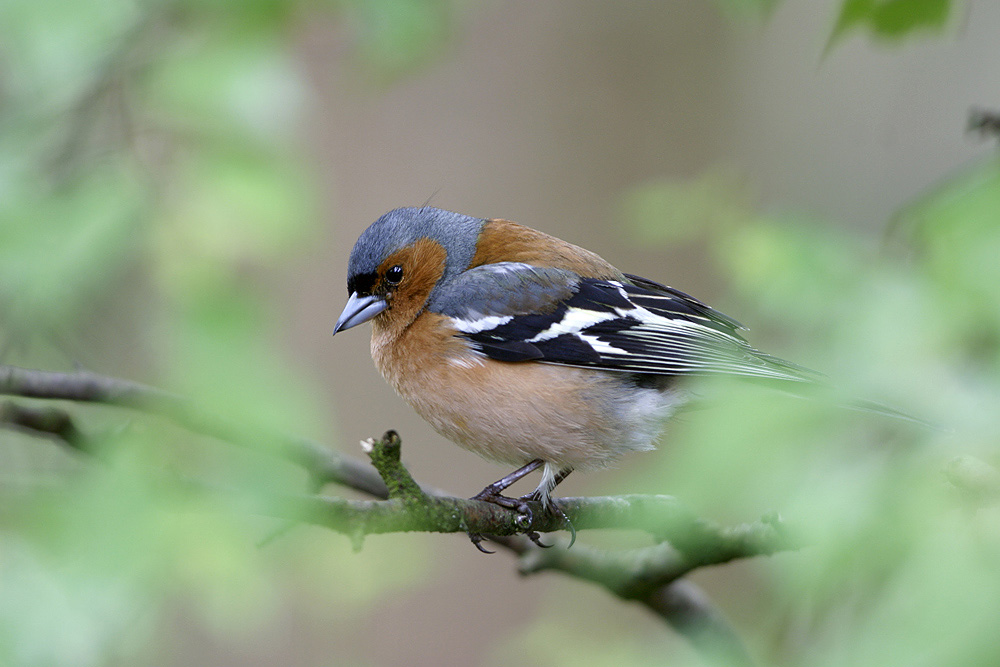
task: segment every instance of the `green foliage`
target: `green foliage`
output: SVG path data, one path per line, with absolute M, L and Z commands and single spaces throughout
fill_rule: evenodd
M 4 306 L 8 330 L 34 328 L 42 332 L 59 323 L 80 317 L 83 302 L 108 287 L 115 276 L 120 274 L 130 254 L 137 251 L 135 236 L 140 227 L 145 195 L 143 188 L 122 165 L 99 165 L 76 180 L 49 193 L 40 192 L 36 185 L 21 179 L 7 181 L 7 195 L 0 203 L 0 303 Z
M 956 11 L 956 6 L 960 0 L 842 0 L 837 18 L 828 40 L 826 49 L 827 53 L 852 32 L 864 30 L 877 39 L 887 41 L 897 41 L 917 34 L 942 31 Z M 737 19 L 756 18 L 765 18 L 774 13 L 783 0 L 714 0 L 723 12 Z
M 386 81 L 411 72 L 424 65 L 447 46 L 451 38 L 455 12 L 460 3 L 455 0 L 338 0 L 344 14 L 355 26 L 356 52 L 360 63 L 373 79 Z
M 545 665 L 585 665 L 589 667 L 611 667 L 625 665 L 632 667 L 651 667 L 664 664 L 664 657 L 669 656 L 670 665 L 704 664 L 702 657 L 689 657 L 690 662 L 684 661 L 685 647 L 662 636 L 644 637 L 642 641 L 607 641 L 607 637 L 630 634 L 628 617 L 606 617 L 597 622 L 593 617 L 587 618 L 586 610 L 569 609 L 564 605 L 552 605 L 559 608 L 540 622 L 530 624 L 516 639 L 502 642 L 485 664 L 498 666 L 510 664 L 509 655 L 520 653 L 532 656 L 532 664 Z M 557 642 L 553 641 L 554 636 L 561 639 Z
M 669 242 L 713 247 L 718 269 L 734 283 L 739 306 L 721 308 L 747 322 L 781 323 L 777 342 L 750 331 L 749 338 L 764 348 L 826 372 L 844 392 L 832 394 L 833 403 L 803 401 L 732 382 L 703 382 L 699 390 L 713 409 L 692 412 L 670 429 L 671 450 L 644 473 L 655 488 L 666 488 L 706 514 L 744 520 L 776 509 L 807 533 L 813 546 L 798 556 L 767 561 L 768 585 L 779 597 L 766 619 L 754 618 L 755 627 L 769 626 L 784 648 L 772 657 L 776 664 L 846 665 L 932 664 L 941 665 L 992 664 L 1000 660 L 1000 645 L 989 621 L 999 613 L 997 510 L 947 473 L 955 456 L 973 455 L 997 467 L 996 433 L 1000 430 L 1000 416 L 994 408 L 1000 398 L 1000 299 L 996 258 L 1000 256 L 1000 165 L 994 158 L 953 176 L 947 183 L 900 210 L 882 248 L 813 220 L 748 215 L 738 224 L 729 215 L 714 216 L 709 205 L 694 236 L 688 219 L 675 222 L 683 231 Z M 833 404 L 851 395 L 883 400 L 945 427 L 940 431 L 874 414 L 847 411 Z M 656 218 L 647 207 L 637 229 L 676 225 L 667 205 Z M 691 192 L 699 192 L 705 179 L 694 179 Z M 684 191 L 678 183 L 654 192 Z M 679 206 L 677 215 L 690 215 L 689 207 Z
M 751 213 L 752 197 L 742 177 L 732 169 L 714 168 L 696 178 L 682 182 L 666 180 L 655 180 L 633 187 L 623 198 L 620 215 L 635 235 L 645 242 L 656 243 L 678 243 L 701 237 L 706 229 L 729 229 L 743 222 Z M 662 224 L 667 216 L 672 224 Z
M 376 555 L 358 558 L 343 538 L 300 529 L 269 550 L 256 547 L 279 523 L 246 514 L 276 493 L 305 493 L 303 474 L 252 450 L 255 434 L 286 432 L 302 435 L 331 432 L 322 394 L 289 360 L 278 343 L 281 321 L 261 285 L 315 238 L 317 192 L 300 150 L 307 89 L 290 28 L 314 3 L 259 0 L 253 2 L 40 0 L 0 3 L 0 348 L 4 363 L 67 369 L 77 362 L 109 372 L 128 367 L 130 376 L 189 395 L 201 408 L 241 426 L 252 449 L 244 452 L 153 419 L 138 418 L 118 410 L 75 407 L 73 415 L 94 451 L 75 458 L 40 441 L 3 430 L 4 482 L 0 487 L 0 665 L 89 665 L 146 663 L 178 609 L 190 609 L 190 621 L 223 646 L 274 625 L 287 596 L 316 597 L 317 617 L 347 614 L 412 581 L 427 562 L 410 540 L 406 563 L 388 566 Z M 384 2 L 337 5 L 330 11 L 358 32 L 357 47 L 371 67 L 401 73 L 439 49 L 451 20 L 447 3 Z M 195 493 L 182 478 L 226 493 Z M 93 351 L 95 338 L 113 352 L 109 361 Z
M 988 365 L 983 370 L 997 371 L 999 341 L 995 337 L 1000 328 L 1000 313 L 997 309 L 997 286 L 1000 282 L 1000 265 L 995 252 L 1000 245 L 1000 225 L 997 220 L 1000 209 L 1000 161 L 993 160 L 961 174 L 917 204 L 901 213 L 897 222 L 900 227 L 910 230 L 926 275 L 940 304 L 941 314 L 955 325 L 956 346 L 961 346 L 971 366 Z
M 865 29 L 878 39 L 897 40 L 915 33 L 927 31 L 940 31 L 945 27 L 952 11 L 952 0 L 845 0 L 832 32 L 828 45 L 828 50 L 853 30 Z
M 261 284 L 316 238 L 316 187 L 300 153 L 308 87 L 290 37 L 306 13 L 326 11 L 346 29 L 355 59 L 368 78 L 385 83 L 427 63 L 447 46 L 461 3 L 442 0 L 343 0 L 325 3 L 205 0 L 36 0 L 0 3 L 0 343 L 4 362 L 66 369 L 75 362 L 169 387 L 250 432 L 331 433 L 322 394 L 281 350 L 281 321 Z M 717 382 L 703 388 L 719 405 L 687 416 L 671 429 L 674 448 L 649 461 L 647 489 L 669 490 L 714 519 L 743 521 L 776 509 L 801 524 L 816 546 L 765 564 L 761 575 L 779 604 L 740 626 L 781 639 L 771 657 L 774 664 L 995 664 L 999 650 L 990 624 L 998 617 L 996 508 L 967 505 L 941 474 L 953 455 L 975 455 L 995 465 L 1000 381 L 1000 166 L 990 160 L 905 208 L 894 221 L 891 254 L 831 229 L 821 221 L 761 216 L 740 174 L 721 168 L 689 182 L 653 181 L 626 196 L 621 211 L 642 243 L 698 244 L 733 285 L 740 308 L 721 308 L 753 323 L 781 323 L 767 347 L 830 373 L 855 394 L 892 402 L 954 429 L 945 433 Z M 304 598 L 317 625 L 346 619 L 420 580 L 432 564 L 419 538 L 408 534 L 395 549 L 354 554 L 344 538 L 302 528 L 264 549 L 255 545 L 278 524 L 246 513 L 275 494 L 304 492 L 302 474 L 251 448 L 243 452 L 164 423 L 112 409 L 70 407 L 95 448 L 91 455 L 74 455 L 8 430 L 0 432 L 3 473 L 0 496 L 0 665 L 145 664 L 178 615 L 225 648 L 286 623 L 290 597 Z M 658 664 L 661 651 L 567 631 L 570 623 L 533 623 L 519 643 L 550 664 Z M 942 26 L 955 11 L 948 1 L 846 2 L 831 43 L 857 29 L 892 38 Z M 735 13 L 768 14 L 778 0 L 728 0 Z M 109 341 L 110 359 L 91 350 L 93 340 Z

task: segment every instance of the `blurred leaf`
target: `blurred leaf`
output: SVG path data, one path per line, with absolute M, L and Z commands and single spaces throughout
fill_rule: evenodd
M 315 4 L 281 0 L 141 2 L 130 0 L 42 0 L 0 4 L 0 323 L 5 345 L 12 330 L 34 335 L 51 327 L 108 341 L 118 362 L 192 397 L 206 411 L 234 421 L 251 441 L 272 432 L 328 433 L 329 407 L 279 345 L 283 323 L 268 305 L 266 274 L 306 241 L 316 226 L 314 185 L 297 151 L 308 90 L 296 49 L 296 18 L 321 11 Z M 247 514 L 272 492 L 303 493 L 303 472 L 257 452 L 222 445 L 159 420 L 108 409 L 72 407 L 74 418 L 95 442 L 99 459 L 72 458 L 58 449 L 5 437 L 7 477 L 17 476 L 17 456 L 56 457 L 64 465 L 6 487 L 0 522 L 0 664 L 55 665 L 148 664 L 150 644 L 161 638 L 169 655 L 176 632 L 170 618 L 179 613 L 210 642 L 238 644 L 283 613 L 284 577 L 296 578 L 297 594 L 330 617 L 345 618 L 404 586 L 417 584 L 430 561 L 419 548 L 400 566 L 397 548 L 359 559 L 343 537 L 321 533 L 320 544 L 280 543 L 289 561 L 309 564 L 307 572 L 287 572 L 289 563 L 255 547 L 276 522 Z M 397 74 L 411 71 L 441 49 L 450 32 L 453 2 L 382 2 L 337 4 L 359 27 L 359 51 L 371 66 Z M 217 496 L 190 493 L 199 484 L 226 489 Z
M 827 52 L 847 34 L 852 31 L 865 28 L 874 36 L 884 39 L 898 39 L 922 31 L 940 31 L 945 27 L 951 13 L 952 0 L 844 0 L 841 10 L 826 47 Z
M 272 260 L 300 243 L 316 224 L 309 178 L 297 162 L 269 152 L 220 148 L 194 152 L 179 162 L 175 194 L 165 206 L 165 217 L 156 228 L 158 251 L 168 280 L 181 279 L 190 270 L 229 271 L 242 264 Z M 170 282 L 163 286 L 172 289 Z
M 307 385 L 300 370 L 291 366 L 281 356 L 273 338 L 276 321 L 256 299 L 214 276 L 206 275 L 200 289 L 192 282 L 176 306 L 164 328 L 166 350 L 162 356 L 163 374 L 170 386 L 195 400 L 205 410 L 228 418 L 242 425 L 251 436 L 258 429 L 262 435 L 272 432 L 306 433 L 320 431 L 325 411 L 318 401 L 322 393 Z
M 4 557 L 0 562 L 0 660 L 11 665 L 77 665 L 82 667 L 104 665 L 109 654 L 122 652 L 128 638 L 138 639 L 149 634 L 154 615 L 150 613 L 147 602 L 134 596 L 123 578 L 80 577 L 81 572 L 61 573 L 57 561 L 47 554 L 40 553 L 33 543 L 6 533 Z
M 54 323 L 79 316 L 78 307 L 98 291 L 107 288 L 127 263 L 134 259 L 141 248 L 135 241 L 145 200 L 144 190 L 126 170 L 125 165 L 104 165 L 94 167 L 85 179 L 47 194 L 38 191 L 34 184 L 7 183 L 12 190 L 0 204 L 0 302 L 7 316 L 7 324 L 29 325 L 38 331 Z
M 245 516 L 219 512 L 219 505 L 189 497 L 151 465 L 146 451 L 160 458 L 166 444 L 155 431 L 138 438 L 132 431 L 110 439 L 103 448 L 104 466 L 94 465 L 52 489 L 39 491 L 15 513 L 4 542 L 21 546 L 0 559 L 0 625 L 19 629 L 6 642 L 17 664 L 105 665 L 108 657 L 141 646 L 159 622 L 164 603 L 170 599 L 190 597 L 199 601 L 194 607 L 198 622 L 213 629 L 244 632 L 268 618 L 271 584 L 254 555 L 252 524 Z M 52 633 L 52 623 L 59 623 L 59 632 Z
M 1000 656 L 1000 648 L 989 625 L 1000 609 L 996 561 L 985 557 L 969 522 L 973 515 L 956 513 L 938 487 L 923 484 L 927 470 L 915 476 L 893 476 L 882 497 L 863 497 L 869 514 L 866 522 L 840 525 L 847 529 L 817 544 L 810 558 L 769 568 L 774 582 L 794 606 L 790 613 L 811 620 L 810 642 L 800 644 L 797 662 L 820 665 L 932 664 L 946 666 L 995 663 Z M 797 622 L 782 616 L 776 623 Z
M 511 661 L 510 655 L 530 655 L 530 660 L 522 660 L 525 664 L 542 665 L 553 667 L 616 667 L 624 665 L 631 667 L 651 667 L 664 664 L 665 653 L 669 655 L 671 665 L 686 665 L 684 650 L 678 656 L 669 651 L 670 647 L 667 639 L 662 637 L 648 638 L 638 642 L 633 635 L 606 631 L 608 625 L 621 629 L 622 622 L 610 617 L 605 627 L 585 629 L 570 621 L 575 610 L 563 610 L 556 614 L 550 614 L 525 626 L 518 636 L 499 642 L 488 665 L 509 665 Z
M 410 533 L 402 535 L 368 536 L 360 554 L 354 550 L 348 538 L 318 529 L 303 528 L 293 537 L 274 547 L 281 550 L 276 558 L 291 560 L 294 566 L 288 569 L 289 583 L 306 598 L 317 617 L 342 619 L 354 617 L 364 611 L 376 610 L 381 603 L 419 587 L 425 586 L 435 567 L 441 565 L 434 560 L 436 542 L 433 536 Z M 401 552 L 406 552 L 406 558 L 398 558 Z
M 922 266 L 936 291 L 939 314 L 951 322 L 953 331 L 961 337 L 954 341 L 963 346 L 977 363 L 988 363 L 994 371 L 1000 369 L 1000 273 L 1000 175 L 1000 160 L 993 159 L 952 179 L 902 212 L 896 222 L 898 228 L 910 231 L 921 254 Z
M 267 25 L 257 29 L 221 27 L 210 32 L 206 29 L 188 34 L 157 62 L 144 77 L 144 88 L 148 113 L 172 130 L 209 132 L 217 138 L 230 137 L 235 140 L 254 140 L 273 143 L 289 139 L 302 109 L 305 95 L 305 85 L 297 68 L 287 53 L 288 46 L 275 34 L 273 26 Z
M 764 349 L 831 373 L 833 381 L 868 382 L 913 396 L 900 407 L 941 422 L 935 414 L 914 407 L 923 404 L 943 415 L 955 432 L 942 434 L 894 420 L 776 396 L 766 396 L 736 383 L 704 383 L 693 388 L 713 409 L 686 413 L 669 434 L 674 445 L 648 473 L 656 480 L 645 487 L 668 489 L 707 514 L 748 520 L 772 508 L 802 527 L 813 546 L 790 564 L 783 559 L 765 561 L 778 590 L 784 590 L 790 608 L 773 620 L 777 633 L 786 635 L 790 662 L 815 665 L 994 664 L 1000 648 L 987 626 L 998 612 L 996 555 L 1000 522 L 961 512 L 940 477 L 944 464 L 954 453 L 977 451 L 995 461 L 1000 416 L 993 408 L 999 394 L 1000 291 L 996 257 L 1000 257 L 1000 165 L 996 160 L 958 176 L 900 213 L 896 231 L 908 231 L 917 253 L 905 263 L 874 254 L 861 240 L 806 219 L 750 220 L 715 239 L 716 254 L 744 295 L 743 304 L 764 304 L 767 321 L 809 352 L 805 359 L 768 346 Z M 974 353 L 965 369 L 953 359 L 961 350 Z M 830 365 L 811 363 L 818 356 Z
M 284 29 L 303 3 L 292 0 L 242 0 L 237 4 L 227 0 L 170 0 L 188 25 L 212 25 L 218 28 L 226 27 L 253 30 L 264 29 L 274 33 Z
M 633 188 L 622 197 L 621 216 L 640 242 L 671 243 L 690 241 L 710 233 L 730 229 L 752 217 L 751 203 L 753 198 L 741 174 L 730 169 L 719 168 L 707 171 L 696 178 L 686 181 L 662 180 L 649 182 Z
M 729 378 L 708 378 L 690 385 L 690 390 L 699 400 L 698 407 L 683 412 L 662 439 L 667 449 L 646 466 L 644 488 L 676 495 L 697 512 L 724 521 L 749 521 L 773 511 L 787 512 L 803 485 L 817 492 L 827 485 L 839 490 L 837 472 L 859 464 L 850 453 L 850 437 L 858 437 L 848 418 L 838 408 L 815 401 L 807 401 Z M 809 447 L 808 443 L 821 438 L 824 448 Z M 827 474 L 820 485 L 816 483 L 821 471 Z
M 358 40 L 358 52 L 362 61 L 373 75 L 388 80 L 410 72 L 425 64 L 449 43 L 451 35 L 455 0 L 344 0 L 343 9 L 355 28 Z
M 254 543 L 260 533 L 249 530 L 246 519 L 233 513 L 218 513 L 219 508 L 206 503 L 191 503 L 186 506 L 172 507 L 155 518 L 164 562 L 157 569 L 168 576 L 167 581 L 159 582 L 155 594 L 167 600 L 176 597 L 189 598 L 198 622 L 211 632 L 244 639 L 251 637 L 254 631 L 272 620 L 278 596 L 277 583 L 256 551 Z
M 45 115 L 64 109 L 115 63 L 109 60 L 115 48 L 140 19 L 141 13 L 134 0 L 111 0 L 96 2 L 89 0 L 33 0 L 0 3 L 0 51 L 3 55 L 2 65 L 4 92 L 16 98 L 20 104 L 29 105 Z M 9 113 L 17 108 L 7 104 L 4 111 Z
M 929 268 L 937 279 L 976 293 L 995 303 L 998 298 L 997 291 L 990 287 L 991 279 L 1000 276 L 1000 267 L 996 261 L 985 261 L 987 257 L 994 257 L 1000 240 L 1000 160 L 994 159 L 954 178 L 910 207 L 902 213 L 898 224 L 913 228 L 921 249 L 928 253 Z
M 714 246 L 720 265 L 730 273 L 733 285 L 747 298 L 764 309 L 769 318 L 782 326 L 811 323 L 814 327 L 829 326 L 838 321 L 838 315 L 855 305 L 850 296 L 856 292 L 862 279 L 858 264 L 858 254 L 861 250 L 850 237 L 814 221 L 791 218 L 787 219 L 762 220 L 736 228 L 720 238 Z

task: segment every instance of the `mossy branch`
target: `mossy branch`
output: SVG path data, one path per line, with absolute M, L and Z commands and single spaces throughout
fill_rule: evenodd
M 657 542 L 646 548 L 609 552 L 582 545 L 541 549 L 522 536 L 526 531 L 553 532 L 565 528 L 563 518 L 533 502 L 530 525 L 517 513 L 490 503 L 455 497 L 416 483 L 401 461 L 401 439 L 394 431 L 363 443 L 371 465 L 335 453 L 312 441 L 280 434 L 265 434 L 206 413 L 185 398 L 144 385 L 87 372 L 59 373 L 0 365 L 0 393 L 35 399 L 55 399 L 120 406 L 167 417 L 190 430 L 242 446 L 261 448 L 305 468 L 318 488 L 330 481 L 367 493 L 381 500 L 355 500 L 306 494 L 260 496 L 248 511 L 322 526 L 347 534 L 359 546 L 365 535 L 406 531 L 481 533 L 519 556 L 519 571 L 526 575 L 552 570 L 599 584 L 623 600 L 640 602 L 679 631 L 712 660 L 729 665 L 754 664 L 736 634 L 697 587 L 682 578 L 694 568 L 801 547 L 801 541 L 779 519 L 772 517 L 733 527 L 723 527 L 700 518 L 672 497 L 639 495 L 555 499 L 559 508 L 577 529 L 631 529 L 649 532 Z M 63 409 L 8 401 L 0 406 L 0 423 L 57 440 L 81 452 L 98 450 L 75 424 L 72 415 Z M 201 493 L 214 493 L 209 487 L 187 484 Z

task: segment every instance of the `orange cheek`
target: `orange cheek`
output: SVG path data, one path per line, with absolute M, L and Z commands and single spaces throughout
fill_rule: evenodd
M 383 275 L 391 266 L 399 265 L 404 267 L 404 279 L 389 295 L 389 308 L 382 314 L 384 318 L 382 327 L 403 329 L 410 325 L 421 311 L 431 291 L 444 272 L 446 253 L 443 247 L 437 242 L 424 238 L 394 253 L 384 260 L 378 271 Z

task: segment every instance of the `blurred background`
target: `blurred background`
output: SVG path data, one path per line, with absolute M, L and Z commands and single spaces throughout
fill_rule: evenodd
M 947 426 L 939 431 L 720 383 L 704 384 L 717 406 L 682 417 L 667 428 L 658 452 L 634 455 L 615 470 L 568 478 L 562 494 L 671 493 L 714 522 L 741 523 L 775 511 L 806 526 L 814 548 L 695 573 L 763 665 L 998 664 L 1000 514 L 945 474 L 956 455 L 996 464 L 1000 390 L 1000 175 L 994 139 L 966 131 L 971 108 L 1000 109 L 1000 4 L 989 0 L 672 0 L 661 2 L 414 0 L 274 1 L 7 0 L 0 13 L 0 363 L 52 370 L 83 368 L 171 389 L 246 425 L 311 437 L 346 455 L 361 456 L 358 441 L 394 427 L 403 437 L 403 457 L 418 481 L 468 497 L 507 471 L 456 448 L 432 431 L 384 383 L 370 362 L 366 327 L 329 337 L 346 299 L 346 258 L 360 231 L 391 207 L 427 204 L 478 216 L 509 218 L 593 249 L 624 270 L 686 290 L 746 324 L 755 346 L 826 373 L 845 389 Z M 264 491 L 305 492 L 306 479 L 292 467 L 135 413 L 63 403 L 100 446 L 100 463 L 15 430 L 0 430 L 0 663 L 16 665 L 695 665 L 703 659 L 658 620 L 590 585 L 552 574 L 520 578 L 509 555 L 480 555 L 462 534 L 370 536 L 358 552 L 342 534 L 301 526 L 261 546 L 278 522 L 161 490 L 163 472 L 231 488 L 236 498 Z M 646 543 L 644 537 L 610 532 L 580 538 L 615 550 Z

